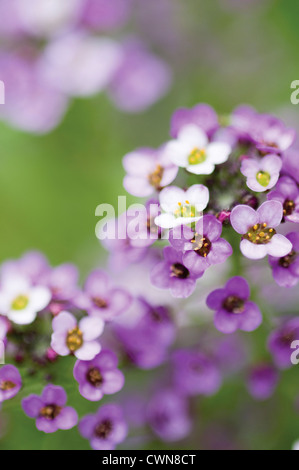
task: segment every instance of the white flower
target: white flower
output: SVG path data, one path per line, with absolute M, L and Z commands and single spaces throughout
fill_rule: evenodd
M 0 296 L 0 314 L 7 317 L 8 319 L 17 324 L 24 325 L 30 324 L 35 320 L 37 313 L 45 308 L 49 303 L 51 299 L 51 292 L 48 288 L 41 286 L 32 286 L 27 279 L 20 277 L 8 277 L 4 279 L 1 287 Z
M 169 142 L 165 148 L 165 152 L 171 161 L 180 167 L 186 168 L 190 172 L 198 175 L 203 174 L 212 174 L 217 164 L 221 164 L 227 161 L 232 149 L 228 143 L 215 142 L 209 143 L 207 136 L 202 129 L 193 124 L 190 124 L 183 127 L 179 133 L 177 139 Z
M 202 215 L 202 211 L 207 207 L 209 200 L 209 189 L 203 185 L 192 185 L 187 191 L 175 186 L 164 188 L 161 192 L 159 198 L 161 209 L 165 212 L 155 218 L 155 224 L 165 229 L 173 228 L 181 225 L 188 224 L 198 221 Z

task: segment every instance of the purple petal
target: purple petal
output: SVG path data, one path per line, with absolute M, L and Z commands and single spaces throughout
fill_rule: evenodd
M 234 295 L 244 300 L 247 300 L 250 296 L 250 288 L 248 283 L 244 278 L 237 276 L 233 278 L 232 278 L 227 282 L 226 287 L 226 291 L 228 296 L 230 295 Z
M 248 301 L 247 303 L 246 301 L 245 311 L 240 316 L 239 330 L 250 332 L 255 330 L 261 325 L 262 321 L 262 316 L 261 312 L 259 308 L 254 302 Z
M 36 421 L 36 426 L 38 430 L 44 432 L 48 434 L 56 432 L 58 430 L 58 426 L 57 425 L 56 420 L 49 420 L 42 417 L 38 417 Z
M 53 331 L 58 333 L 66 332 L 73 329 L 77 326 L 77 322 L 74 316 L 68 312 L 63 311 L 65 312 L 61 312 L 58 316 L 53 319 L 52 325 Z
M 227 258 L 233 254 L 233 250 L 230 244 L 224 239 L 219 239 L 219 240 L 215 242 L 212 244 L 212 248 L 208 256 L 208 260 L 211 265 L 223 263 L 225 262 Z
M 196 282 L 194 279 L 180 279 L 173 278 L 170 282 L 170 289 L 173 296 L 173 297 L 178 298 L 186 298 L 190 296 L 194 291 L 195 290 Z
M 227 297 L 227 293 L 226 289 L 218 289 L 210 293 L 206 301 L 208 308 L 215 311 L 221 309 L 223 303 Z
M 216 241 L 220 238 L 222 231 L 222 225 L 221 223 L 215 216 L 211 215 L 205 215 L 203 218 L 198 221 L 196 225 L 196 232 L 206 237 L 212 242 Z
M 70 407 L 66 407 L 62 409 L 59 415 L 56 419 L 56 423 L 59 429 L 64 430 L 68 430 L 72 428 L 77 425 L 78 421 L 78 415 L 74 408 Z
M 101 319 L 97 317 L 85 317 L 80 321 L 79 326 L 80 330 L 82 331 L 83 335 L 84 342 L 87 341 L 92 341 L 98 338 L 102 333 L 104 329 L 104 321 Z
M 217 330 L 225 334 L 230 334 L 235 332 L 238 328 L 239 320 L 237 315 L 230 313 L 223 309 L 216 311 L 214 318 L 214 324 Z
M 65 390 L 61 387 L 59 386 L 49 385 L 44 388 L 44 389 L 41 396 L 42 401 L 47 405 L 52 404 L 54 404 L 61 407 L 65 406 L 67 400 L 67 396 Z
M 101 388 L 97 388 L 88 383 L 85 383 L 80 385 L 79 390 L 80 394 L 86 399 L 93 402 L 99 401 L 103 398 L 104 394 Z
M 89 439 L 93 436 L 94 431 L 97 425 L 97 419 L 95 415 L 89 414 L 90 415 L 86 415 L 84 418 L 83 417 L 79 423 L 79 429 L 80 433 L 84 438 Z
M 40 397 L 32 394 L 22 400 L 22 407 L 25 414 L 31 418 L 36 418 L 39 416 L 41 408 L 44 406 L 44 403 Z
M 232 211 L 230 218 L 231 223 L 233 227 L 236 232 L 243 235 L 248 232 L 249 229 L 258 223 L 258 215 L 255 210 L 248 206 L 244 205 L 240 205 L 235 207 Z
M 191 271 L 197 273 L 202 273 L 207 269 L 210 267 L 210 263 L 208 259 L 208 257 L 202 257 L 198 255 L 193 251 L 189 251 L 184 254 L 183 259 L 183 264 Z
M 156 287 L 163 289 L 165 289 L 169 288 L 170 282 L 170 271 L 169 264 L 165 262 L 162 262 L 158 264 L 152 269 L 150 276 L 151 283 Z
M 266 223 L 268 227 L 274 228 L 278 226 L 281 222 L 283 217 L 283 208 L 282 204 L 278 201 L 267 201 L 261 205 L 257 211 L 259 219 L 259 223 Z
M 111 371 L 105 372 L 104 377 L 104 381 L 102 389 L 104 394 L 113 394 L 118 392 L 123 388 L 125 381 L 125 380 L 124 376 L 122 372 L 118 370 L 113 370 L 115 371 Z

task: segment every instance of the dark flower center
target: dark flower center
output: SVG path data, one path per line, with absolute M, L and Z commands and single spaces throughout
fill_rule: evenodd
M 58 406 L 53 404 L 54 405 L 47 405 L 40 410 L 40 416 L 48 420 L 54 420 L 60 413 L 62 409 L 62 408 Z
M 211 242 L 208 238 L 198 234 L 199 233 L 195 233 L 194 238 L 190 241 L 193 245 L 193 249 L 197 255 L 201 256 L 206 258 L 210 252 L 212 247 L 212 243 Z
M 92 300 L 94 304 L 97 308 L 104 309 L 105 309 L 109 306 L 108 305 L 107 301 L 100 297 L 94 297 Z
M 164 172 L 164 168 L 160 165 L 158 164 L 156 167 L 155 171 L 148 176 L 148 180 L 151 185 L 157 189 L 160 189 L 161 180 L 162 180 Z
M 175 277 L 181 279 L 186 279 L 190 276 L 190 272 L 189 271 L 185 266 L 180 263 L 176 263 L 171 266 L 171 277 Z
M 103 421 L 95 428 L 95 434 L 98 438 L 102 439 L 106 439 L 110 434 L 112 432 L 113 426 L 111 421 L 107 419 Z
M 275 229 L 273 228 L 267 228 L 267 223 L 262 223 L 264 224 L 257 224 L 252 227 L 246 234 L 244 234 L 242 238 L 247 240 L 255 244 L 260 245 L 268 244 L 276 233 Z
M 295 331 L 291 330 L 293 331 L 284 331 L 280 338 L 280 343 L 284 346 L 285 346 L 289 347 L 293 341 L 297 339 L 296 336 Z
M 288 255 L 279 259 L 279 266 L 281 266 L 283 268 L 289 268 L 291 264 L 295 261 L 297 257 L 297 253 L 295 251 L 291 251 Z
M 101 373 L 99 369 L 97 368 L 93 368 L 89 370 L 86 377 L 87 377 L 88 382 L 95 387 L 98 388 L 103 384 L 103 378 Z
M 292 215 L 295 209 L 295 202 L 291 200 L 286 200 L 283 205 L 283 212 L 284 216 L 288 216 Z
M 1 381 L 0 384 L 0 390 L 3 391 L 9 391 L 15 388 L 16 386 L 16 384 L 10 381 Z
M 66 342 L 67 346 L 71 352 L 74 352 L 78 350 L 83 344 L 83 334 L 79 328 L 75 326 L 75 328 L 69 331 L 68 333 Z
M 228 312 L 236 314 L 240 314 L 244 312 L 245 306 L 245 301 L 236 296 L 228 296 L 223 303 L 223 306 Z

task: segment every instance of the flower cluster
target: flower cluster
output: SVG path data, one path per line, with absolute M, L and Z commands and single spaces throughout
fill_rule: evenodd
M 50 131 L 58 124 L 67 110 L 71 97 L 87 97 L 105 91 L 118 108 L 129 113 L 138 113 L 155 103 L 168 91 L 172 80 L 170 68 L 163 60 L 151 52 L 149 47 L 130 32 L 119 39 L 114 39 L 116 33 L 128 24 L 133 15 L 134 6 L 132 0 L 68 0 L 62 2 L 58 0 L 24 0 L 1 0 L 0 15 L 2 19 L 0 30 L 1 45 L 0 56 L 1 81 L 5 84 L 5 105 L 1 107 L 1 118 L 17 127 L 33 133 L 42 133 Z
M 24 414 L 36 420 L 37 429 L 46 433 L 70 429 L 77 425 L 82 437 L 88 440 L 93 450 L 113 449 L 120 444 L 129 447 L 128 433 L 138 432 L 148 446 L 154 436 L 166 442 L 181 441 L 190 435 L 196 436 L 196 420 L 197 400 L 217 394 L 234 375 L 244 372 L 245 391 L 255 400 L 266 400 L 272 397 L 284 371 L 292 367 L 291 356 L 294 341 L 299 341 L 299 318 L 287 305 L 286 287 L 289 293 L 299 280 L 299 169 L 294 131 L 272 116 L 259 114 L 250 107 L 240 107 L 224 120 L 208 105 L 199 104 L 193 108 L 177 110 L 171 120 L 171 140 L 157 149 L 141 148 L 124 157 L 125 176 L 124 187 L 130 194 L 142 198 L 147 216 L 139 221 L 140 238 L 131 239 L 127 224 L 134 218 L 130 211 L 108 222 L 106 229 L 108 236 L 102 243 L 109 253 L 107 270 L 97 269 L 89 274 L 82 287 L 79 283 L 79 274 L 75 265 L 67 264 L 52 268 L 41 253 L 28 253 L 19 260 L 4 262 L 0 274 L 0 339 L 4 344 L 11 364 L 0 368 L 0 402 L 21 397 Z M 101 402 L 98 411 L 79 418 L 75 405 L 68 407 L 66 393 L 57 374 L 60 362 L 70 360 L 77 392 L 88 402 Z M 45 383 L 40 395 L 25 393 L 27 384 L 32 380 L 32 372 L 43 371 Z M 269 287 L 269 278 L 274 286 L 273 305 L 277 295 L 286 300 L 280 309 L 281 299 L 270 313 L 265 301 L 263 288 Z M 257 328 L 264 337 L 262 355 L 251 354 Z M 109 395 L 117 394 L 117 401 L 110 402 Z M 21 375 L 17 368 L 22 363 Z

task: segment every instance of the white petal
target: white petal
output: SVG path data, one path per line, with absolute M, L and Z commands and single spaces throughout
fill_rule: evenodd
M 240 248 L 243 255 L 248 258 L 251 259 L 255 260 L 262 259 L 267 256 L 268 252 L 266 245 L 257 245 L 245 239 L 241 241 Z
M 202 211 L 207 207 L 209 200 L 209 189 L 205 186 L 200 184 L 198 185 L 194 185 L 189 188 L 186 192 L 185 195 L 185 199 L 189 201 L 191 205 L 194 205 L 198 211 Z
M 165 154 L 169 159 L 171 162 L 180 167 L 186 167 L 188 164 L 188 157 L 191 151 L 192 151 L 192 147 L 181 142 L 177 141 L 171 141 L 166 145 L 165 150 Z
M 80 321 L 79 326 L 79 327 L 83 334 L 83 337 L 84 341 L 90 341 L 94 340 L 99 337 L 102 333 L 104 329 L 104 321 L 101 319 L 97 317 L 85 317 Z
M 20 325 L 24 325 L 31 324 L 35 319 L 37 315 L 36 311 L 32 310 L 32 308 L 28 308 L 21 310 L 12 310 L 8 313 L 7 317 L 13 322 Z
M 155 219 L 155 224 L 160 227 L 166 229 L 173 228 L 175 225 L 176 227 L 176 219 L 173 214 L 167 213 L 159 215 Z
M 289 254 L 291 251 L 293 247 L 292 243 L 284 236 L 280 234 L 275 234 L 272 239 L 270 243 L 267 245 L 268 249 L 268 254 L 274 257 L 280 258 L 285 256 Z
M 188 124 L 181 129 L 178 136 L 178 140 L 193 147 L 200 148 L 204 148 L 206 147 L 208 143 L 208 139 L 204 131 L 197 126 L 193 124 Z
M 203 175 L 209 175 L 213 173 L 215 169 L 215 165 L 207 161 L 204 162 L 196 165 L 191 165 L 187 166 L 187 171 L 194 174 L 198 175 L 202 174 Z
M 206 150 L 208 158 L 211 163 L 217 164 L 221 164 L 227 161 L 232 149 L 231 148 L 227 143 L 221 143 L 216 142 L 209 144 Z
M 30 293 L 30 299 L 29 304 L 31 308 L 38 312 L 42 310 L 48 305 L 50 301 L 52 296 L 51 292 L 48 288 L 40 286 L 32 289 Z
M 185 192 L 184 190 L 180 188 L 175 186 L 171 186 L 166 188 L 161 191 L 159 198 L 160 203 L 161 207 L 164 212 L 169 213 L 173 212 L 178 208 L 178 204 L 179 202 L 183 203 L 185 200 Z

